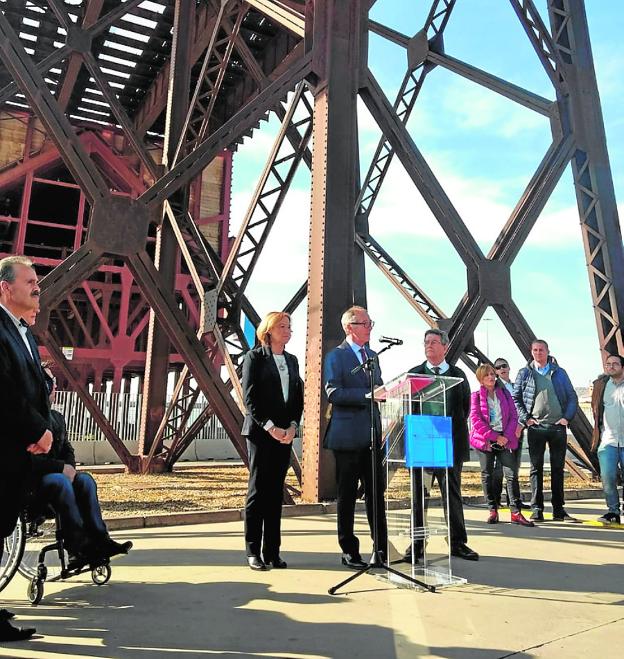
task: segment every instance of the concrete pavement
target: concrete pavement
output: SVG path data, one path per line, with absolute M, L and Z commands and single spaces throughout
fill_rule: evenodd
M 131 554 L 114 562 L 111 583 L 98 587 L 85 575 L 64 583 L 47 584 L 44 600 L 36 609 L 25 603 L 26 581 L 18 575 L 0 597 L 0 603 L 19 614 L 19 625 L 35 625 L 43 636 L 31 642 L 0 646 L 0 657 L 163 659 L 205 657 L 292 657 L 298 659 L 405 659 L 436 657 L 459 659 L 512 657 L 620 657 L 624 626 L 624 530 L 550 522 L 530 530 L 503 523 L 488 527 L 485 508 L 465 507 L 471 545 L 483 558 L 477 563 L 457 561 L 453 569 L 470 583 L 434 594 L 392 587 L 372 576 L 359 577 L 342 595 L 328 596 L 327 589 L 349 574 L 339 564 L 333 515 L 285 518 L 282 553 L 290 569 L 256 573 L 245 566 L 241 522 L 122 531 L 115 536 L 136 541 Z M 602 501 L 572 501 L 567 511 L 590 521 L 604 511 Z M 359 518 L 363 550 L 368 547 L 363 516 Z

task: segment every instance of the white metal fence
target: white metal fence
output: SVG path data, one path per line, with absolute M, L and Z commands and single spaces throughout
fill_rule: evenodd
M 138 441 L 142 400 L 142 394 L 123 394 L 102 392 L 93 394 L 93 397 L 105 416 L 114 428 L 122 441 Z M 67 425 L 68 437 L 69 441 L 104 441 L 105 437 L 76 392 L 57 391 L 54 408 L 63 414 Z M 227 435 L 216 417 L 213 415 L 197 436 L 198 439 L 214 439 L 218 440 L 227 439 Z M 193 422 L 206 407 L 206 400 L 201 394 L 192 409 L 189 424 Z

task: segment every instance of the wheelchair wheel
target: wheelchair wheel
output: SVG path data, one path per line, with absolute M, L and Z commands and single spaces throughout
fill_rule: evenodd
M 94 584 L 98 585 L 102 585 L 106 584 L 109 580 L 112 572 L 111 568 L 109 564 L 102 564 L 92 569 L 91 573 L 91 577 Z
M 28 599 L 33 606 L 38 605 L 43 597 L 44 591 L 44 581 L 38 577 L 34 577 L 29 583 L 27 591 L 27 595 Z
M 3 555 L 0 561 L 0 592 L 6 587 L 13 577 L 18 569 L 23 556 L 25 541 L 25 521 L 20 517 L 12 534 L 3 540 L 4 544 L 4 548 Z
M 38 572 L 39 554 L 42 548 L 56 542 L 56 523 L 54 519 L 47 519 L 38 525 L 32 521 L 25 521 L 24 527 L 25 533 L 25 539 L 23 556 L 18 568 L 19 572 L 26 578 L 31 580 L 39 576 Z M 51 581 L 58 580 L 61 576 L 61 564 L 58 551 L 53 550 L 46 553 L 45 562 L 47 569 L 47 575 L 46 580 Z

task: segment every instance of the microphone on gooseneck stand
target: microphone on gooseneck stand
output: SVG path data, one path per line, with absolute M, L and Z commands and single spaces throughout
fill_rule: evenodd
M 403 344 L 403 340 L 397 338 L 393 338 L 384 336 L 379 337 L 379 343 L 385 343 L 390 345 L 394 345 L 398 346 Z

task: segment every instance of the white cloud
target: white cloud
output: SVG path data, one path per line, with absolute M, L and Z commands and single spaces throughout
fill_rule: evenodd
M 486 130 L 490 133 L 509 139 L 514 138 L 520 134 L 525 134 L 529 131 L 548 129 L 548 119 L 490 90 L 461 79 L 454 78 L 452 82 L 445 87 L 442 104 L 442 110 L 458 120 L 456 127 L 460 129 L 471 129 Z
M 433 169 L 451 201 L 476 240 L 488 249 L 504 226 L 515 205 L 503 200 L 508 196 L 506 183 L 485 179 L 465 177 L 452 170 L 434 163 Z M 443 238 L 444 232 L 400 163 L 396 158 L 389 170 L 371 215 L 371 232 L 376 236 L 393 236 Z M 527 240 L 527 245 L 551 245 L 555 248 L 564 248 L 581 240 L 579 214 L 575 203 L 562 208 L 553 203 L 543 210 Z M 561 184 L 570 184 L 563 192 L 569 199 L 575 199 L 571 180 L 564 180 Z M 618 206 L 620 217 L 624 217 L 624 202 Z

